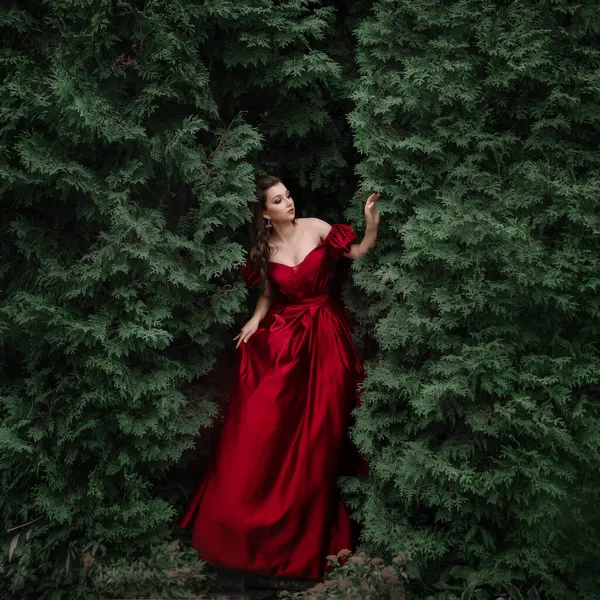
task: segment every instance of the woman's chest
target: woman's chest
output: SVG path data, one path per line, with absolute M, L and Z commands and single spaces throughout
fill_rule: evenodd
M 321 246 L 304 258 L 301 263 L 294 267 L 276 263 L 269 263 L 269 278 L 272 284 L 285 295 L 291 297 L 305 297 L 312 294 L 324 292 L 328 280 L 330 264 L 325 249 Z

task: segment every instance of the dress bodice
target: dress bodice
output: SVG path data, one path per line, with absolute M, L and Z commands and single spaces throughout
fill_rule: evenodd
M 271 284 L 279 294 L 282 302 L 295 302 L 321 295 L 326 293 L 331 261 L 339 259 L 350 250 L 351 245 L 356 239 L 356 234 L 351 226 L 344 224 L 333 224 L 326 238 L 310 251 L 300 263 L 294 266 L 290 266 L 279 263 L 269 262 L 267 275 Z M 260 284 L 260 275 L 254 264 L 249 259 L 242 268 L 241 273 L 249 286 L 256 286 Z

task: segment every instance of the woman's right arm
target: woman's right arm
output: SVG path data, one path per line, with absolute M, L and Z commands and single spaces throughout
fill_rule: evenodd
M 244 326 L 239 334 L 233 338 L 234 340 L 238 339 L 236 346 L 237 349 L 242 342 L 247 343 L 248 339 L 255 333 L 261 320 L 264 318 L 268 311 L 272 301 L 270 282 L 267 280 L 264 293 L 259 296 L 255 310 L 252 316 Z
M 270 281 L 267 281 L 265 287 L 265 292 L 259 296 L 253 316 L 250 318 L 255 319 L 259 322 L 263 319 L 267 312 L 272 302 Z

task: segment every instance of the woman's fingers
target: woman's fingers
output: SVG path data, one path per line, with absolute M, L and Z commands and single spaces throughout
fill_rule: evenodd
M 239 338 L 238 343 L 237 341 L 236 348 L 238 348 L 241 344 L 242 343 L 247 343 L 247 342 L 253 334 L 255 332 L 251 331 L 246 331 L 242 330 L 240 333 L 233 338 L 235 340 Z
M 366 202 L 365 207 L 365 213 L 372 210 L 374 206 L 376 201 L 380 198 L 381 194 L 378 193 L 374 193 L 369 196 Z
M 234 341 L 237 340 L 238 340 L 235 347 L 237 349 L 239 346 L 242 340 L 243 332 L 244 334 L 243 329 L 241 332 L 236 335 L 233 339 Z
M 378 226 L 380 217 L 380 215 L 376 207 L 374 202 L 366 204 L 364 214 L 365 212 L 365 219 L 368 226 Z

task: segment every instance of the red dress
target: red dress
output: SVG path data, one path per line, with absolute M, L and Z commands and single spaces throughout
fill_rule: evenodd
M 248 343 L 240 345 L 239 368 L 216 453 L 204 478 L 196 490 L 180 523 L 183 528 L 194 518 L 193 545 L 201 558 L 214 566 L 273 576 L 320 578 L 323 574 L 327 555 L 352 546 L 350 521 L 339 495 L 336 481 L 345 461 L 353 453 L 347 439 L 351 411 L 357 403 L 357 386 L 364 376 L 363 368 L 352 342 L 350 326 L 341 306 L 326 294 L 331 259 L 340 259 L 357 237 L 350 225 L 334 224 L 326 237 L 295 267 L 269 262 L 269 279 L 278 296 Z M 241 271 L 249 285 L 259 285 L 259 275 L 248 261 Z

